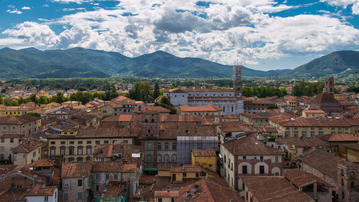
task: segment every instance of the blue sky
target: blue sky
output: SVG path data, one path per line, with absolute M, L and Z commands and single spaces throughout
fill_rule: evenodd
M 75 47 L 79 47 L 118 52 L 130 57 L 134 57 L 159 50 L 166 51 L 180 57 L 198 57 L 225 64 L 243 64 L 252 68 L 262 70 L 292 68 L 309 61 L 314 58 L 339 50 L 359 50 L 359 0 L 211 0 L 198 1 L 193 0 L 44 0 L 0 0 L 0 48 L 7 47 L 18 49 L 30 47 L 35 47 L 39 49 L 65 49 Z

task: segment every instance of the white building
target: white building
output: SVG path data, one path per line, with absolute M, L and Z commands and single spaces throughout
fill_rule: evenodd
M 196 106 L 215 105 L 223 110 L 223 115 L 238 114 L 243 113 L 244 111 L 243 101 L 241 97 L 242 95 L 241 66 L 234 66 L 233 69 L 234 74 L 233 79 L 234 89 L 175 89 L 169 90 L 164 92 L 164 96 L 167 97 L 174 106 L 179 106 L 183 105 Z
M 45 186 L 40 184 L 36 184 L 30 192 L 25 195 L 26 201 L 27 202 L 58 202 L 58 190 L 56 186 Z

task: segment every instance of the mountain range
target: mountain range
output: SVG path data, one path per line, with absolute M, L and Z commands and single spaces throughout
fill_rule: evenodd
M 232 76 L 232 66 L 224 65 L 198 58 L 180 58 L 163 51 L 159 51 L 149 54 L 145 54 L 138 57 L 130 58 L 116 52 L 110 52 L 80 48 L 75 48 L 64 50 L 47 50 L 43 51 L 33 48 L 28 48 L 19 50 L 15 50 L 8 48 L 4 48 L 0 50 L 0 78 L 10 79 L 11 78 L 58 78 L 81 77 L 97 77 L 101 78 L 113 76 L 128 76 L 154 78 L 228 78 Z M 293 70 L 279 70 L 261 71 L 243 67 L 242 71 L 244 77 L 282 77 L 280 78 L 321 77 L 336 74 L 355 74 L 359 72 L 359 52 L 353 51 L 338 51 L 314 60 Z

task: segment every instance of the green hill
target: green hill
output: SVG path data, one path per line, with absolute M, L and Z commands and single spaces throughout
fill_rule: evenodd
M 197 58 L 181 58 L 162 51 L 158 51 L 150 54 L 146 54 L 138 57 L 132 58 L 127 57 L 115 52 L 109 52 L 80 48 L 76 48 L 65 50 L 51 50 L 41 51 L 34 48 L 30 48 L 19 50 L 5 48 L 0 50 L 0 78 L 59 78 L 82 77 L 108 77 L 113 75 L 120 76 L 130 76 L 154 78 L 227 78 L 232 76 L 232 67 Z M 255 70 L 243 67 L 243 75 L 247 77 L 261 77 L 277 75 L 288 70 L 281 70 L 263 71 Z

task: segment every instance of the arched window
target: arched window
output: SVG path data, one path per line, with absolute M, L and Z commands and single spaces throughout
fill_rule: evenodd
M 172 154 L 171 158 L 172 162 L 176 162 L 177 160 L 176 154 Z
M 161 154 L 158 154 L 157 157 L 157 162 L 161 162 L 162 161 L 162 157 Z

